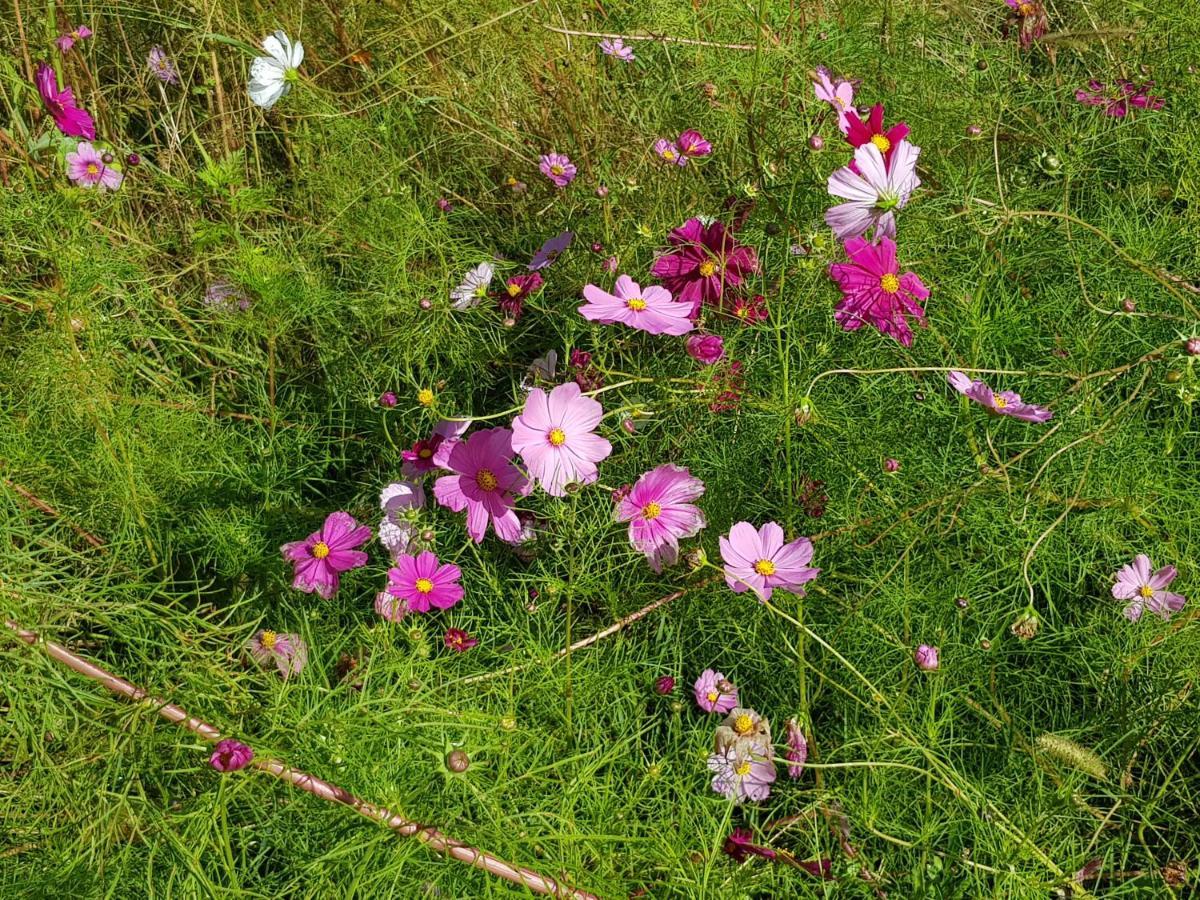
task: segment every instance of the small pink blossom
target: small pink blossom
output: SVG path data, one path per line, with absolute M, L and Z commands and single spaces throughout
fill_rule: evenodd
M 759 802 L 767 799 L 777 776 L 773 760 L 769 757 L 732 745 L 713 753 L 708 760 L 708 767 L 714 774 L 711 787 L 714 791 L 737 804 L 748 801 Z
M 960 371 L 950 371 L 947 376 L 947 381 L 955 390 L 998 415 L 1007 416 L 1028 422 L 1043 423 L 1051 419 L 1053 414 L 1049 409 L 1025 402 L 1021 399 L 1020 395 L 1010 391 L 995 392 L 984 382 L 971 379 Z
M 360 526 L 347 512 L 333 512 L 327 517 L 321 530 L 310 535 L 307 539 L 282 545 L 282 556 L 294 564 L 293 587 L 305 593 L 316 593 L 324 599 L 330 599 L 339 587 L 341 573 L 365 565 L 369 559 L 367 554 L 356 549 L 372 537 L 372 529 L 367 526 Z
M 513 420 L 512 447 L 523 459 L 529 472 L 551 496 L 564 496 L 568 484 L 590 484 L 598 479 L 597 464 L 612 453 L 612 443 L 594 433 L 604 413 L 600 402 L 583 395 L 577 384 L 570 382 L 556 387 L 548 394 L 540 388 L 529 392 L 523 411 Z
M 574 180 L 578 169 L 565 154 L 551 152 L 541 156 L 539 160 L 539 168 L 543 175 L 550 179 L 556 187 L 564 188 Z
M 937 647 L 925 644 L 921 644 L 915 650 L 913 656 L 914 662 L 921 671 L 934 671 L 938 669 L 940 664 L 939 651 Z
M 767 320 L 769 313 L 764 295 L 756 294 L 749 298 L 739 297 L 734 303 L 732 311 L 733 316 L 745 325 L 757 324 Z
M 490 523 L 499 539 L 512 542 L 521 534 L 521 524 L 513 507 L 516 498 L 530 493 L 531 485 L 518 468 L 511 463 L 513 431 L 503 427 L 481 430 L 455 443 L 443 461 L 439 454 L 439 464 L 453 473 L 437 478 L 433 492 L 439 504 L 456 512 L 467 511 L 467 530 L 476 543 L 482 541 Z
M 1130 601 L 1123 611 L 1126 618 L 1134 622 L 1138 621 L 1146 610 L 1158 615 L 1164 620 L 1169 620 L 1171 614 L 1181 609 L 1187 600 L 1184 596 L 1166 590 L 1178 575 L 1175 566 L 1167 566 L 1152 571 L 1152 563 L 1146 554 L 1138 554 L 1132 563 L 1122 567 L 1116 575 L 1116 581 L 1111 590 L 1113 598 Z
M 479 641 L 473 637 L 466 631 L 462 629 L 452 627 L 447 629 L 444 635 L 444 645 L 455 652 L 462 653 L 478 645 Z
M 664 162 L 678 166 L 687 166 L 687 158 L 679 149 L 674 142 L 663 138 L 658 138 L 653 146 L 653 154 Z
M 814 90 L 817 98 L 830 104 L 838 115 L 838 122 L 839 130 L 845 135 L 849 129 L 848 112 L 853 109 L 854 87 L 849 81 L 838 79 L 835 83 L 826 67 L 817 67 L 816 72 L 817 79 L 814 83 Z
M 625 45 L 620 37 L 616 38 L 601 40 L 599 46 L 604 54 L 628 63 L 634 61 L 635 57 L 633 49 Z
M 239 741 L 232 739 L 223 739 L 217 743 L 210 757 L 210 765 L 219 772 L 230 772 L 239 770 L 250 764 L 254 757 L 253 749 Z
M 701 480 L 691 475 L 688 469 L 667 463 L 659 466 L 643 474 L 617 505 L 615 515 L 617 521 L 629 523 L 628 536 L 633 547 L 645 555 L 654 572 L 661 572 L 664 565 L 673 565 L 678 561 L 679 540 L 697 535 L 706 525 L 704 514 L 693 502 L 703 495 L 705 488 Z
M 86 26 L 80 26 L 68 32 L 63 34 L 56 38 L 55 43 L 62 52 L 67 52 L 78 42 L 92 36 L 93 32 Z
M 688 338 L 685 345 L 688 355 L 703 365 L 710 366 L 721 360 L 725 354 L 723 338 L 719 335 L 709 334 L 697 334 Z
M 118 189 L 123 181 L 123 174 L 109 163 L 105 163 L 103 155 L 88 141 L 80 141 L 75 150 L 66 155 L 67 172 L 70 179 L 81 187 L 89 189 L 99 187 L 101 191 Z
M 411 449 L 402 451 L 401 456 L 403 460 L 402 471 L 406 477 L 412 478 L 433 470 L 442 465 L 438 460 L 446 457 L 470 425 L 470 420 L 451 421 L 443 419 L 434 429 L 430 437 L 415 442 Z
M 586 319 L 607 324 L 618 323 L 653 334 L 681 335 L 693 331 L 694 325 L 690 318 L 692 304 L 674 301 L 669 290 L 659 286 L 641 287 L 625 274 L 617 278 L 612 294 L 592 284 L 585 285 L 583 292 L 586 303 L 577 310 Z
M 387 593 L 405 602 L 405 609 L 409 612 L 424 613 L 432 609 L 450 609 L 464 597 L 464 590 L 459 582 L 461 578 L 461 571 L 457 565 L 440 563 L 436 555 L 428 550 L 416 556 L 405 554 L 401 555 L 396 566 L 388 570 Z
M 710 668 L 701 673 L 694 684 L 693 693 L 698 706 L 705 712 L 725 714 L 737 706 L 739 698 L 737 687 L 721 673 Z
M 680 133 L 675 143 L 680 153 L 687 159 L 697 159 L 709 156 L 712 152 L 712 144 L 698 131 L 691 128 Z
M 178 84 L 180 80 L 176 66 L 160 45 L 154 45 L 148 55 L 148 65 L 155 76 L 165 83 Z
M 816 578 L 820 570 L 806 565 L 812 560 L 813 550 L 811 541 L 805 536 L 785 544 L 783 530 L 776 522 L 768 522 L 758 530 L 748 522 L 738 522 L 732 528 L 728 536 L 719 538 L 719 542 L 727 585 L 737 594 L 752 589 L 761 601 L 770 600 L 774 589 L 778 588 L 804 596 L 802 585 Z
M 259 630 L 248 643 L 245 651 L 253 662 L 261 668 L 266 669 L 274 666 L 285 680 L 292 675 L 298 675 L 306 665 L 308 653 L 306 644 L 298 634 L 280 633 L 269 630 Z

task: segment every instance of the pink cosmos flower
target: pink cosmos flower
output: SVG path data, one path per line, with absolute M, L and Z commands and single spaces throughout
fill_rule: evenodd
M 539 160 L 539 170 L 554 183 L 556 187 L 565 188 L 575 178 L 577 171 L 576 167 L 565 154 L 551 152 L 541 156 Z
M 885 163 L 880 149 L 871 142 L 855 149 L 854 160 L 857 172 L 847 166 L 829 175 L 827 186 L 829 194 L 849 201 L 826 210 L 825 220 L 840 240 L 863 235 L 874 227 L 876 239 L 882 236 L 895 238 L 895 211 L 904 207 L 920 182 L 915 170 L 920 148 L 906 141 L 900 141 L 893 147 L 890 169 Z
M 599 402 L 582 394 L 578 384 L 569 382 L 558 386 L 548 394 L 540 388 L 529 391 L 522 413 L 513 420 L 512 448 L 522 457 L 529 472 L 551 496 L 565 496 L 567 484 L 590 484 L 598 479 L 597 463 L 612 453 L 612 443 L 594 433 L 604 413 Z
M 71 31 L 63 34 L 56 38 L 55 43 L 62 52 L 67 52 L 73 47 L 75 43 L 92 36 L 93 32 L 86 26 L 79 26 Z
M 848 111 L 846 115 L 849 125 L 846 135 L 847 140 L 853 147 L 857 148 L 868 143 L 874 144 L 883 155 L 885 167 L 890 168 L 892 156 L 896 146 L 909 135 L 909 128 L 903 121 L 887 129 L 883 124 L 884 108 L 880 103 L 871 108 L 867 122 L 863 122 L 855 111 Z
M 657 286 L 641 287 L 627 275 L 619 275 L 612 294 L 592 284 L 585 285 L 583 292 L 586 303 L 577 309 L 585 319 L 608 324 L 620 323 L 652 334 L 682 335 L 694 329 L 694 325 L 690 318 L 692 304 L 675 301 L 667 289 Z
M 752 589 L 761 601 L 769 600 L 776 587 L 804 596 L 802 585 L 816 578 L 820 570 L 807 565 L 813 556 L 812 542 L 805 536 L 785 545 L 783 529 L 776 522 L 769 522 L 757 530 L 748 521 L 734 524 L 728 537 L 720 537 L 719 542 L 727 585 L 737 594 Z
M 229 280 L 218 278 L 207 287 L 204 297 L 204 302 L 206 306 L 219 312 L 245 311 L 250 308 L 251 302 L 242 289 L 233 284 Z
M 479 641 L 473 637 L 466 631 L 462 629 L 451 627 L 446 630 L 444 637 L 444 645 L 448 648 L 458 653 L 462 653 L 478 645 Z
M 739 286 L 747 275 L 758 272 L 758 261 L 754 248 L 738 244 L 722 223 L 716 221 L 706 227 L 698 218 L 692 218 L 670 233 L 668 240 L 672 246 L 655 260 L 651 271 L 679 301 L 691 304 L 692 317 L 696 318 L 703 303 L 716 304 L 722 299 L 726 286 Z
M 847 114 L 853 107 L 854 89 L 852 84 L 848 81 L 841 79 L 833 81 L 828 70 L 824 67 L 818 67 L 816 71 L 817 79 L 814 83 L 814 89 L 817 99 L 822 100 L 830 104 L 837 113 L 839 130 L 845 135 L 849 129 L 849 122 Z
M 672 464 L 663 464 L 643 474 L 615 508 L 616 521 L 629 523 L 628 536 L 633 547 L 644 554 L 654 572 L 661 572 L 664 565 L 673 565 L 678 561 L 679 539 L 692 537 L 706 526 L 704 514 L 693 504 L 705 491 L 703 482 L 690 474 L 689 470 Z
M 675 143 L 664 138 L 658 138 L 653 147 L 653 151 L 656 156 L 664 162 L 678 166 L 687 166 L 687 158 L 680 150 Z
M 521 535 L 521 523 L 513 508 L 515 498 L 527 495 L 531 489 L 530 483 L 511 461 L 513 431 L 499 427 L 479 431 L 455 443 L 440 465 L 454 473 L 437 478 L 433 493 L 440 504 L 456 512 L 467 511 L 467 530 L 476 544 L 482 541 L 490 522 L 497 536 L 502 540 L 512 542 Z
M 386 592 L 405 602 L 407 611 L 421 613 L 428 612 L 431 608 L 448 609 L 457 604 L 464 595 L 464 590 L 460 584 L 461 570 L 454 564 L 440 564 L 436 555 L 428 550 L 416 556 L 405 554 L 400 556 L 395 567 L 389 569 Z
M 746 801 L 760 802 L 769 797 L 772 783 L 776 780 L 776 772 L 773 760 L 752 752 L 747 752 L 737 746 L 730 746 L 721 751 L 715 752 L 708 758 L 708 768 L 713 772 L 712 789 L 738 805 Z
M 606 55 L 614 57 L 628 63 L 634 61 L 635 57 L 633 49 L 625 45 L 621 38 L 603 39 L 599 45 L 602 52 Z
M 699 131 L 692 129 L 687 129 L 680 133 L 675 143 L 679 151 L 685 158 L 696 159 L 706 157 L 712 153 L 712 145 Z
M 697 334 L 688 338 L 685 345 L 687 354 L 703 365 L 713 365 L 723 358 L 725 354 L 723 338 L 719 335 L 707 334 Z
M 1129 621 L 1137 622 L 1146 610 L 1158 615 L 1164 620 L 1169 620 L 1171 614 L 1181 609 L 1186 601 L 1185 596 L 1164 590 L 1178 577 L 1175 566 L 1166 566 L 1153 572 L 1149 556 L 1138 554 L 1132 564 L 1124 566 L 1116 575 L 1116 582 L 1111 589 L 1113 598 L 1132 601 L 1124 608 L 1124 614 Z
M 120 171 L 105 163 L 102 155 L 89 141 L 80 141 L 75 150 L 65 155 L 68 177 L 79 186 L 88 189 L 99 187 L 101 191 L 106 189 L 115 190 L 121 186 L 124 176 Z
M 38 90 L 45 107 L 62 133 L 68 136 L 93 140 L 96 135 L 94 122 L 87 112 L 76 106 L 72 90 L 66 87 L 60 91 L 57 86 L 57 76 L 54 69 L 46 63 L 38 63 L 35 81 Z
M 438 458 L 446 456 L 470 425 L 470 420 L 454 421 L 442 420 L 434 429 L 430 437 L 415 442 L 411 449 L 400 452 L 404 462 L 401 470 L 405 476 L 413 478 L 439 467 Z
M 177 68 L 161 46 L 155 45 L 151 49 L 148 55 L 148 65 L 155 76 L 165 83 L 178 84 L 180 79 Z
M 865 323 L 873 325 L 883 334 L 894 338 L 906 347 L 911 346 L 913 335 L 905 316 L 912 316 L 925 326 L 924 310 L 919 302 L 928 298 L 930 292 L 913 272 L 899 273 L 896 258 L 896 243 L 884 235 L 874 246 L 860 237 L 852 237 L 844 243 L 849 262 L 831 264 L 829 271 L 830 277 L 840 285 L 843 296 L 836 309 L 835 320 L 845 331 L 855 331 Z
M 787 770 L 788 777 L 794 779 L 799 778 L 803 771 L 808 755 L 808 746 L 807 741 L 794 716 L 787 722 L 786 737 L 787 749 L 785 756 L 789 763 Z
M 737 687 L 721 673 L 710 668 L 701 673 L 693 687 L 693 693 L 698 706 L 705 712 L 725 714 L 737 706 L 739 698 Z
M 1053 413 L 1048 409 L 1022 401 L 1020 395 L 1010 391 L 996 392 L 983 382 L 971 379 L 960 371 L 950 371 L 947 376 L 947 381 L 955 390 L 998 415 L 1008 416 L 1027 422 L 1043 423 L 1052 418 Z
M 1104 83 L 1093 80 L 1088 82 L 1087 90 L 1078 89 L 1075 94 L 1076 100 L 1086 105 L 1102 106 L 1106 115 L 1114 117 L 1125 117 L 1131 107 L 1156 110 L 1162 108 L 1165 102 L 1163 98 L 1150 95 L 1148 91 L 1153 85 L 1152 81 L 1136 84 L 1127 80 L 1117 81 L 1114 90 L 1109 90 Z
M 752 298 L 738 298 L 733 305 L 732 314 L 745 325 L 755 324 L 768 320 L 769 313 L 764 296 L 756 293 Z
M 551 265 L 572 244 L 574 234 L 568 231 L 546 240 L 527 266 L 530 271 L 536 271 Z
M 368 554 L 356 549 L 372 537 L 372 529 L 368 526 L 359 526 L 355 519 L 346 512 L 340 511 L 329 514 L 321 529 L 304 540 L 285 544 L 280 548 L 284 558 L 294 563 L 293 587 L 305 593 L 316 593 L 324 599 L 330 599 L 339 587 L 340 573 L 365 565 L 369 559 Z
M 279 633 L 268 630 L 261 630 L 255 634 L 247 644 L 246 651 L 253 662 L 261 668 L 266 669 L 274 666 L 285 680 L 291 675 L 300 673 L 307 663 L 307 645 L 299 635 L 287 633 Z
M 253 750 L 248 746 L 234 739 L 224 739 L 217 743 L 210 757 L 210 765 L 219 772 L 230 772 L 242 769 L 252 761 L 254 756 Z

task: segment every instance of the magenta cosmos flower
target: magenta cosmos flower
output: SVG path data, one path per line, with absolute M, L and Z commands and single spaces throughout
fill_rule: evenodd
M 80 26 L 68 32 L 63 34 L 56 38 L 55 42 L 59 49 L 64 52 L 68 51 L 78 42 L 90 37 L 93 33 L 91 29 L 86 26 Z
M 663 464 L 643 474 L 616 507 L 615 516 L 617 521 L 629 523 L 628 536 L 633 547 L 644 554 L 654 572 L 661 572 L 664 565 L 673 565 L 678 561 L 679 539 L 693 537 L 706 526 L 705 515 L 692 503 L 704 493 L 705 487 L 701 480 L 691 475 L 688 469 L 671 464 Z
M 1043 4 L 1037 0 L 1005 0 L 1006 4 L 1014 11 L 1007 24 L 1008 26 L 1017 25 L 1020 45 L 1024 49 L 1028 49 L 1035 40 L 1039 39 L 1045 34 L 1048 24 L 1047 16 Z M 1005 31 L 1006 37 L 1008 33 L 1007 27 Z
M 478 645 L 479 641 L 473 637 L 466 631 L 462 629 L 452 627 L 447 629 L 444 635 L 444 645 L 455 652 L 462 653 Z
M 846 133 L 846 139 L 855 148 L 871 143 L 877 147 L 883 155 L 885 167 L 890 168 L 892 156 L 896 146 L 909 135 L 909 128 L 903 121 L 889 128 L 885 128 L 883 119 L 884 107 L 879 103 L 871 108 L 867 121 L 863 122 L 855 111 L 847 111 L 849 127 Z
M 714 752 L 708 759 L 708 768 L 713 772 L 712 789 L 738 805 L 746 801 L 758 802 L 769 798 L 772 783 L 776 780 L 776 771 L 773 761 L 768 758 L 732 745 L 721 751 Z
M 698 218 L 692 218 L 670 233 L 668 240 L 672 246 L 655 260 L 651 273 L 661 280 L 678 301 L 690 303 L 692 318 L 698 316 L 702 303 L 717 304 L 722 298 L 726 286 L 739 286 L 746 276 L 757 271 L 758 261 L 754 248 L 738 244 L 722 223 L 716 221 L 706 227 Z
M 461 570 L 454 564 L 441 564 L 435 554 L 429 551 L 424 551 L 416 556 L 404 554 L 398 558 L 396 566 L 388 570 L 387 593 L 403 601 L 408 612 L 427 613 L 431 608 L 448 609 L 457 604 L 464 595 L 464 590 L 460 584 Z
M 720 537 L 719 542 L 727 585 L 737 594 L 752 589 L 762 601 L 769 600 L 776 587 L 804 596 L 802 585 L 816 578 L 820 570 L 807 565 L 813 554 L 812 542 L 805 536 L 785 545 L 783 529 L 776 522 L 767 522 L 760 530 L 744 520 L 734 525 L 727 537 Z
M 122 184 L 124 176 L 120 171 L 105 163 L 102 155 L 89 141 L 80 141 L 75 150 L 65 155 L 68 177 L 79 186 L 88 189 L 99 187 L 101 191 L 118 189 Z
M 687 354 L 703 365 L 713 365 L 722 359 L 725 355 L 724 342 L 722 336 L 710 334 L 699 334 L 689 337 L 685 344 Z
M 1027 422 L 1043 423 L 1052 418 L 1053 413 L 1048 409 L 1022 401 L 1020 395 L 1010 391 L 996 392 L 983 382 L 971 379 L 960 371 L 950 371 L 947 376 L 947 381 L 955 390 L 998 415 L 1008 416 Z
M 704 670 L 693 685 L 693 693 L 698 706 L 706 712 L 725 714 L 737 706 L 739 698 L 737 687 L 721 673 L 711 669 Z
M 1166 566 L 1155 571 L 1148 556 L 1139 553 L 1132 563 L 1123 567 L 1116 575 L 1116 582 L 1111 589 L 1114 598 L 1132 601 L 1124 608 L 1124 615 L 1131 621 L 1138 621 L 1146 610 L 1158 615 L 1165 620 L 1169 620 L 1171 614 L 1181 609 L 1186 601 L 1185 596 L 1164 590 L 1176 579 L 1177 571 L 1174 566 Z
M 849 201 L 826 210 L 825 220 L 840 240 L 863 235 L 874 227 L 876 239 L 882 236 L 895 238 L 895 211 L 904 207 L 920 182 L 915 170 L 920 148 L 906 141 L 900 141 L 893 147 L 890 169 L 885 163 L 882 153 L 874 143 L 867 143 L 855 150 L 854 159 L 856 171 L 848 166 L 837 170 L 829 176 L 827 187 L 829 194 Z
M 607 39 L 602 40 L 599 45 L 604 54 L 621 60 L 625 62 L 632 62 L 636 58 L 633 49 L 625 45 L 620 37 L 617 38 Z
M 305 593 L 316 593 L 324 599 L 330 599 L 339 587 L 340 573 L 365 565 L 369 559 L 368 554 L 356 549 L 372 537 L 372 528 L 360 525 L 347 512 L 337 511 L 327 517 L 321 530 L 310 535 L 305 540 L 284 544 L 281 549 L 283 556 L 294 563 L 293 587 Z
M 1154 83 L 1149 81 L 1139 85 L 1127 80 L 1118 81 L 1111 91 L 1104 83 L 1093 80 L 1088 82 L 1087 90 L 1078 89 L 1075 94 L 1077 101 L 1086 105 L 1102 106 L 1105 114 L 1114 117 L 1125 117 L 1131 107 L 1142 109 L 1161 109 L 1165 102 L 1162 97 L 1151 96 L 1148 92 Z
M 230 772 L 239 770 L 245 767 L 253 760 L 254 754 L 250 747 L 234 739 L 224 739 L 217 743 L 210 757 L 210 765 L 219 772 Z
M 540 388 L 530 391 L 522 412 L 513 420 L 512 447 L 522 457 L 529 472 L 550 495 L 565 496 L 567 484 L 590 484 L 598 478 L 597 464 L 612 453 L 612 443 L 594 433 L 604 413 L 599 401 L 583 396 L 577 383 L 569 382 L 556 387 L 548 394 Z
M 180 79 L 177 68 L 161 46 L 155 45 L 151 49 L 148 55 L 148 65 L 150 69 L 157 78 L 165 83 L 178 84 Z
M 845 135 L 849 129 L 848 112 L 853 108 L 854 88 L 849 81 L 841 79 L 834 81 L 826 67 L 817 67 L 816 72 L 817 79 L 814 83 L 814 90 L 817 98 L 830 104 L 837 113 L 839 130 Z
M 56 71 L 46 63 L 38 63 L 36 75 L 36 85 L 44 105 L 59 129 L 64 135 L 92 140 L 96 135 L 94 123 L 88 112 L 76 106 L 71 88 L 58 89 Z
M 925 325 L 924 310 L 919 302 L 928 298 L 930 292 L 913 272 L 899 273 L 896 258 L 896 244 L 884 235 L 875 246 L 858 236 L 845 241 L 845 250 L 850 262 L 831 264 L 829 275 L 841 288 L 843 296 L 836 309 L 835 320 L 845 331 L 855 331 L 867 322 L 906 347 L 911 345 L 913 336 L 906 317 L 915 317 L 921 325 Z
M 437 478 L 433 492 L 439 504 L 456 512 L 467 511 L 467 530 L 475 542 L 482 542 L 490 522 L 497 536 L 504 541 L 516 541 L 522 532 L 521 524 L 513 508 L 516 497 L 528 495 L 531 484 L 511 461 L 513 431 L 499 427 L 479 431 L 455 443 L 441 464 L 453 473 Z
M 540 156 L 539 170 L 558 187 L 563 188 L 570 184 L 576 175 L 577 168 L 565 154 L 553 152 Z
M 261 668 L 267 669 L 273 666 L 284 679 L 301 672 L 307 663 L 307 645 L 299 635 L 268 630 L 261 630 L 254 635 L 246 646 L 246 651 L 251 660 Z
M 692 308 L 690 303 L 675 301 L 668 290 L 659 286 L 641 287 L 627 275 L 617 277 L 612 294 L 592 284 L 585 285 L 583 292 L 586 303 L 577 309 L 585 319 L 608 324 L 618 323 L 653 334 L 683 335 L 693 330 L 694 325 L 690 318 Z
M 712 153 L 712 145 L 698 130 L 688 129 L 680 133 L 675 143 L 679 151 L 686 159 L 697 159 L 707 157 Z
M 442 420 L 434 429 L 430 437 L 415 442 L 410 450 L 401 451 L 403 461 L 402 472 L 407 477 L 416 477 L 439 467 L 438 457 L 444 459 L 470 425 L 470 420 L 456 421 Z

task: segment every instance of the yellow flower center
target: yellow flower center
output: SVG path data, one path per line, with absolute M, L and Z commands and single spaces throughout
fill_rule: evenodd
M 760 559 L 754 563 L 753 569 L 757 574 L 764 576 L 770 576 L 774 574 L 776 570 L 775 564 L 770 559 Z
M 655 519 L 661 514 L 662 510 L 660 504 L 652 501 L 648 503 L 642 508 L 641 513 L 642 517 L 648 521 Z
M 478 487 L 485 492 L 490 492 L 496 490 L 498 486 L 498 480 L 493 472 L 490 469 L 482 468 L 477 471 L 475 478 Z
M 998 409 L 1002 409 L 1006 408 L 1008 404 L 1005 399 L 997 394 L 993 393 L 993 405 Z
M 1034 10 L 1033 3 L 1021 3 L 1018 9 L 1019 13 L 1023 16 L 1028 16 L 1032 14 Z
M 433 454 L 430 449 L 426 447 L 421 449 L 418 453 L 419 458 L 424 459 L 430 459 Z
M 325 559 L 331 552 L 329 547 L 325 542 L 321 541 L 314 544 L 310 551 L 312 556 L 317 559 Z
M 510 297 L 516 297 L 521 291 L 521 286 L 514 282 L 509 282 L 506 287 L 506 290 Z
M 87 174 L 91 175 L 95 175 L 99 173 L 99 167 L 94 163 L 87 163 L 86 170 Z
M 745 761 L 736 766 L 735 773 L 740 777 L 746 777 L 751 771 L 752 767 L 750 761 Z
M 671 161 L 675 160 L 676 156 L 675 152 L 671 149 L 667 149 L 663 151 L 662 156 L 664 160 Z
M 428 388 L 423 388 L 418 391 L 417 396 L 418 403 L 423 406 L 431 406 L 434 400 L 434 392 Z
M 887 273 L 882 276 L 880 282 L 880 286 L 883 291 L 889 294 L 893 294 L 897 292 L 900 285 L 898 277 L 893 273 Z
M 510 175 L 506 180 L 506 184 L 511 187 L 518 183 L 517 179 L 513 176 Z
M 547 437 L 550 444 L 556 447 L 562 446 L 566 441 L 566 436 L 564 431 L 559 428 L 554 428 L 548 433 Z
M 711 691 L 706 694 L 706 699 L 711 703 L 716 703 L 720 696 L 718 692 L 714 691 Z
M 1144 585 L 1139 588 L 1138 594 L 1145 599 L 1153 598 L 1154 590 L 1148 585 Z
M 710 260 L 705 260 L 699 267 L 699 274 L 703 277 L 710 277 L 716 272 L 716 264 Z
M 261 634 L 259 640 L 262 647 L 267 650 L 273 650 L 277 643 L 277 635 L 275 632 L 268 630 L 264 630 Z
M 560 165 L 555 164 L 550 167 L 551 173 L 557 176 L 564 174 L 564 167 Z
M 644 310 L 647 305 L 644 299 L 640 298 L 630 298 L 626 303 L 627 308 L 635 312 Z
M 481 283 L 474 288 L 474 296 L 481 298 L 485 296 L 487 291 L 487 284 Z
M 741 714 L 735 720 L 732 727 L 739 735 L 745 735 L 750 733 L 754 727 L 754 722 L 751 716 L 747 714 Z
M 434 586 L 431 580 L 424 578 L 418 578 L 415 583 L 415 589 L 422 594 L 428 594 L 432 592 Z
M 884 134 L 876 134 L 871 137 L 870 142 L 879 149 L 880 153 L 887 153 L 891 148 L 891 142 Z
M 843 98 L 835 95 L 834 101 L 838 107 L 843 109 L 846 108 L 847 103 Z

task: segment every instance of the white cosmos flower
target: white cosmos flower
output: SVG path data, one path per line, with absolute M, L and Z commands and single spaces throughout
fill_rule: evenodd
M 449 293 L 455 309 L 465 309 L 478 305 L 486 295 L 494 273 L 493 265 L 485 262 L 478 265 L 466 273 L 461 284 Z
M 284 31 L 278 30 L 263 40 L 262 47 L 270 55 L 255 58 L 250 68 L 249 95 L 255 104 L 267 110 L 290 91 L 292 82 L 297 78 L 296 70 L 303 61 L 304 51 L 302 43 L 298 40 L 293 44 Z

